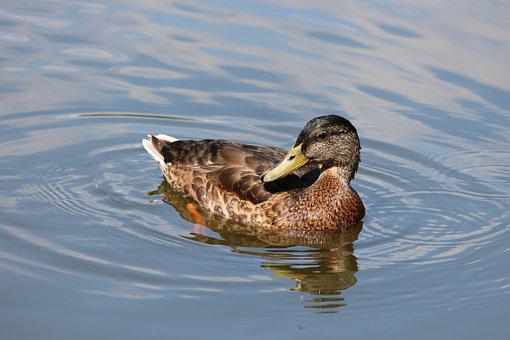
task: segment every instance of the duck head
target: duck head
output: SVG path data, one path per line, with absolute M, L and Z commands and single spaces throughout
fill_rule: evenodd
M 299 135 L 296 141 L 281 163 L 261 176 L 262 182 L 270 182 L 276 180 L 285 176 L 307 163 L 316 164 L 324 169 L 334 167 L 338 167 L 340 175 L 349 181 L 353 178 L 357 170 L 360 159 L 360 152 L 361 148 L 359 138 L 356 130 L 349 120 L 337 115 L 327 115 L 314 118 L 307 123 Z

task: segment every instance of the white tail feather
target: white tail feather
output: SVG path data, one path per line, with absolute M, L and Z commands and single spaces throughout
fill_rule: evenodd
M 170 136 L 163 134 L 159 134 L 155 135 L 155 137 L 161 140 L 163 140 L 171 143 L 177 141 L 178 141 L 178 139 L 171 136 Z
M 142 139 L 142 144 L 144 148 L 154 160 L 156 160 L 160 165 L 164 166 L 165 164 L 164 158 L 154 144 L 152 139 L 152 135 L 148 135 L 148 139 Z M 159 135 L 154 136 L 160 140 L 161 140 L 172 143 L 178 140 L 176 138 L 162 134 L 157 134 Z

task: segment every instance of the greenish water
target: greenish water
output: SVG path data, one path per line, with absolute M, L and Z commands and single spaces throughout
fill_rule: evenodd
M 501 1 L 428 3 L 388 2 L 220 2 L 105 1 L 97 2 L 41 1 L 6 1 L 0 9 L 0 335 L 1 339 L 36 338 L 289 338 L 508 338 L 510 331 L 510 65 L 510 6 Z M 334 239 L 334 245 L 323 249 L 255 234 L 245 235 L 222 225 L 200 226 L 188 221 L 182 206 L 186 203 L 162 183 L 161 172 L 139 144 L 147 133 L 165 133 L 181 139 L 219 138 L 288 148 L 308 119 L 322 113 L 343 114 L 357 126 L 363 148 L 359 173 L 353 183 L 368 208 L 361 231 Z

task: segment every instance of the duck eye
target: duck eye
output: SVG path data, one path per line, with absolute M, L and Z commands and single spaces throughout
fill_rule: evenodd
M 320 133 L 316 136 L 316 140 L 320 140 L 324 139 L 327 135 L 326 132 L 322 132 Z

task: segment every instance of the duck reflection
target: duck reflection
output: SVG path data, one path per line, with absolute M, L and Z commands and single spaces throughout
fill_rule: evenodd
M 304 301 L 304 308 L 317 308 L 320 313 L 336 312 L 338 308 L 347 305 L 340 292 L 352 286 L 357 282 L 355 274 L 358 270 L 357 259 L 353 253 L 353 244 L 362 228 L 362 222 L 354 228 L 343 231 L 306 233 L 302 231 L 289 234 L 267 229 L 240 224 L 212 214 L 198 205 L 191 199 L 174 190 L 167 182 L 163 181 L 157 190 L 153 191 L 148 195 L 163 195 L 163 200 L 174 207 L 182 218 L 194 223 L 194 232 L 187 236 L 182 236 L 188 239 L 212 245 L 223 245 L 232 247 L 232 252 L 252 255 L 263 259 L 261 266 L 273 272 L 272 278 L 285 278 L 295 282 L 295 287 L 291 290 L 310 293 L 312 297 Z M 217 232 L 220 237 L 210 236 L 210 230 Z

